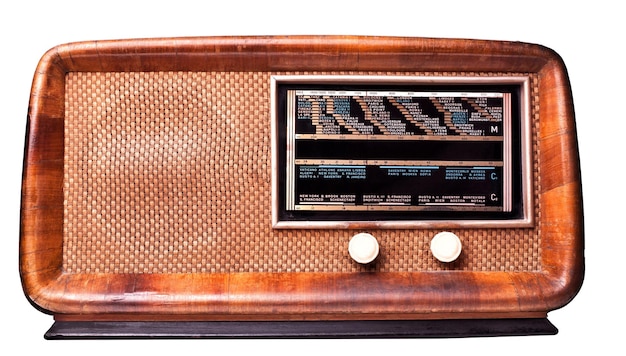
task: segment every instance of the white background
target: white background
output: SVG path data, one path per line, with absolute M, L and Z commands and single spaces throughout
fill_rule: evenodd
M 136 352 L 145 355 L 248 353 L 271 354 L 331 354 L 354 352 L 363 355 L 387 355 L 437 353 L 471 355 L 541 355 L 574 353 L 618 354 L 625 314 L 620 293 L 624 279 L 624 218 L 626 197 L 623 180 L 626 133 L 624 57 L 624 12 L 617 1 L 428 1 L 326 1 L 315 0 L 282 2 L 225 0 L 222 4 L 185 1 L 32 1 L 3 1 L 0 7 L 1 44 L 0 57 L 0 109 L 2 124 L 0 138 L 3 181 L 0 185 L 1 293 L 0 345 L 2 352 L 55 355 L 118 355 Z M 99 341 L 45 341 L 42 336 L 52 323 L 52 317 L 33 309 L 22 293 L 18 270 L 19 213 L 21 176 L 26 119 L 31 81 L 36 64 L 47 49 L 59 44 L 76 41 L 126 38 L 229 35 L 280 35 L 284 34 L 340 34 L 464 38 L 520 41 L 540 44 L 551 48 L 562 56 L 567 66 L 574 96 L 583 179 L 586 245 L 586 273 L 583 288 L 570 304 L 549 314 L 549 318 L 560 330 L 557 336 L 546 336 L 427 340 L 187 340 Z

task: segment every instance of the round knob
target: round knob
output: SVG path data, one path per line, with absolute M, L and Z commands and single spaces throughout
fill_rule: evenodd
M 352 237 L 349 243 L 348 250 L 351 257 L 357 262 L 362 264 L 366 264 L 371 262 L 378 256 L 379 250 L 379 245 L 376 239 L 373 235 L 366 233 L 358 233 Z
M 430 248 L 435 258 L 442 262 L 452 262 L 458 258 L 462 250 L 461 242 L 457 235 L 453 233 L 449 232 L 440 232 L 433 237 L 430 244 Z

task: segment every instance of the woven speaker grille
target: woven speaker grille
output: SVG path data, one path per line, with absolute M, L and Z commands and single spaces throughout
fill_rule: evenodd
M 67 74 L 65 103 L 64 230 L 63 269 L 68 273 L 173 273 L 274 272 L 431 271 L 448 268 L 476 271 L 532 271 L 541 269 L 539 232 L 532 228 L 508 229 L 454 230 L 462 240 L 465 252 L 449 267 L 436 262 L 429 252 L 429 242 L 436 230 L 382 230 L 375 233 L 381 245 L 381 255 L 374 265 L 365 267 L 354 263 L 347 253 L 347 243 L 355 230 L 274 230 L 271 226 L 270 76 L 277 73 L 182 72 L 78 73 Z M 359 73 L 339 74 L 431 75 L 435 73 Z M 533 87 L 532 105 L 538 105 L 536 83 Z M 535 195 L 540 184 L 535 172 Z

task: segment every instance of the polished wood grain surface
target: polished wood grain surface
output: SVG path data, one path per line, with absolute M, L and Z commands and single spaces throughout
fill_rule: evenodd
M 149 39 L 72 43 L 53 48 L 43 56 L 34 76 L 28 118 L 22 191 L 20 257 L 20 271 L 26 296 L 41 310 L 54 314 L 60 320 L 163 320 L 332 319 L 365 319 L 513 317 L 536 317 L 567 304 L 577 293 L 583 280 L 584 258 L 582 196 L 573 105 L 566 68 L 559 55 L 544 47 L 526 43 L 449 39 L 333 36 L 328 37 L 298 36 L 294 37 L 236 37 Z M 154 274 L 68 273 L 63 270 L 64 176 L 64 105 L 66 73 L 82 71 L 110 72 L 129 71 L 331 71 L 510 72 L 536 74 L 539 82 L 538 114 L 537 143 L 540 213 L 535 223 L 541 238 L 541 270 L 536 272 L 484 272 L 464 271 L 356 273 L 218 273 Z

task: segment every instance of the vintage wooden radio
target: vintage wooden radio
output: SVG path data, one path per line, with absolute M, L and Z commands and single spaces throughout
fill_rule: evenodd
M 557 53 L 535 44 L 478 40 L 336 36 L 299 36 L 295 37 L 219 37 L 98 41 L 60 45 L 45 53 L 34 75 L 28 119 L 21 207 L 20 271 L 26 297 L 39 309 L 55 317 L 47 338 L 118 337 L 403 337 L 552 334 L 558 331 L 547 319 L 547 313 L 568 304 L 581 287 L 584 269 L 581 187 L 572 96 L 565 66 Z

